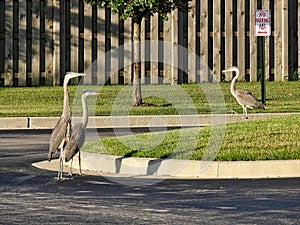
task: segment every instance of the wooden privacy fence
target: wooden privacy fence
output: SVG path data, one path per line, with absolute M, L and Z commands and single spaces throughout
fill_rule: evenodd
M 277 81 L 298 79 L 300 60 L 299 54 L 300 48 L 300 30 L 298 25 L 300 21 L 300 0 L 265 0 L 261 1 L 239 0 L 191 0 L 186 3 L 192 8 L 187 14 L 176 10 L 169 15 L 168 21 L 163 21 L 161 17 L 156 15 L 142 22 L 141 31 L 141 40 L 159 40 L 182 46 L 201 58 L 202 62 L 208 65 L 212 74 L 202 73 L 200 62 L 192 63 L 184 52 L 167 51 L 163 46 L 147 44 L 142 46 L 142 82 L 154 84 L 178 82 L 178 83 L 219 81 L 223 79 L 222 70 L 233 65 L 237 65 L 248 81 L 258 81 L 260 74 L 260 45 L 254 33 L 255 10 L 260 8 L 272 10 L 272 35 L 265 40 L 266 55 L 265 59 L 266 75 L 267 80 Z M 97 8 L 77 0 L 0 0 L 0 86 L 19 86 L 58 85 L 62 83 L 65 72 L 70 71 L 84 72 L 96 60 L 112 49 L 131 42 L 132 24 L 130 18 L 124 21 L 120 20 L 119 15 L 104 8 Z M 132 79 L 132 67 L 128 66 L 124 57 L 125 51 L 132 51 L 126 48 L 119 51 L 118 55 L 107 54 L 104 59 L 104 67 L 98 70 L 93 67 L 93 72 L 84 78 L 84 84 L 101 84 L 105 83 L 118 84 L 130 83 Z M 180 69 L 169 66 L 163 63 L 165 58 L 171 58 L 180 65 Z M 117 75 L 110 78 L 110 73 L 116 66 L 120 68 Z

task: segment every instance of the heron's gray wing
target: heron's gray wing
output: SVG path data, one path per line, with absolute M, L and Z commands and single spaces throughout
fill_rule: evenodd
M 50 144 L 48 158 L 50 161 L 51 159 L 52 154 L 56 152 L 63 139 L 65 138 L 67 132 L 68 122 L 65 118 L 61 117 L 56 124 L 52 132 L 50 139 Z
M 85 141 L 85 130 L 83 124 L 79 123 L 77 123 L 72 129 L 72 134 L 70 139 L 66 144 L 64 148 L 65 152 L 65 161 L 67 162 L 74 157 L 83 145 Z
M 257 99 L 251 92 L 243 90 L 238 89 L 237 91 L 236 89 L 236 96 L 239 103 L 247 107 L 252 108 L 260 108 L 265 109 L 265 106 L 260 102 Z

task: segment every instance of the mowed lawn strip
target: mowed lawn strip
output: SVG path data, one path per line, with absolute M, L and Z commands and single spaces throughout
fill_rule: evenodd
M 279 160 L 300 159 L 300 115 L 290 115 L 253 121 L 249 121 L 226 125 L 224 138 L 219 150 L 217 147 L 211 151 L 218 151 L 214 160 L 221 161 L 236 161 L 240 160 L 244 161 L 267 160 Z M 207 145 L 211 137 L 211 127 L 204 127 L 202 128 L 188 128 L 177 130 L 139 134 L 110 138 L 104 138 L 97 141 L 88 141 L 84 146 L 83 151 L 129 157 L 167 158 L 184 159 L 201 160 L 204 153 L 207 154 Z M 195 147 L 192 143 L 196 143 Z
M 226 113 L 232 110 L 242 114 L 242 110 L 230 93 L 230 83 L 222 83 L 218 84 L 208 84 L 160 85 L 142 85 L 143 101 L 149 106 L 131 107 L 132 86 L 128 85 L 117 85 L 95 86 L 82 85 L 78 86 L 69 86 L 70 104 L 72 112 L 81 110 L 80 101 L 80 95 L 84 90 L 89 89 L 100 91 L 101 93 L 94 107 L 91 111 L 95 116 L 126 115 L 148 115 L 197 114 L 204 114 L 211 113 L 212 109 L 207 97 L 219 99 L 224 98 L 225 106 L 221 105 L 213 108 L 213 113 Z M 63 88 L 59 86 L 54 87 L 0 87 L 0 117 L 35 116 L 60 116 L 62 111 L 63 101 Z M 283 112 L 300 112 L 300 82 L 268 82 L 266 91 L 267 101 L 267 109 L 263 111 L 254 109 L 247 112 L 251 113 L 264 112 L 268 113 Z M 245 82 L 237 82 L 237 88 L 245 89 L 251 91 L 260 100 L 260 83 L 256 82 L 247 83 Z M 214 96 L 219 88 L 221 95 Z

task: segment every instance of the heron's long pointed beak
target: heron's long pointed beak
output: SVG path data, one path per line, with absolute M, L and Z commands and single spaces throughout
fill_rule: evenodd
M 87 74 L 83 73 L 78 73 L 72 72 L 68 72 L 66 75 L 67 78 L 69 79 L 74 78 L 80 76 L 84 76 Z

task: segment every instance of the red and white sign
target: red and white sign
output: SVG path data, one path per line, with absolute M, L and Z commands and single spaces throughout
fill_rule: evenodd
M 255 13 L 255 36 L 270 36 L 271 34 L 271 11 L 269 10 L 256 10 Z

